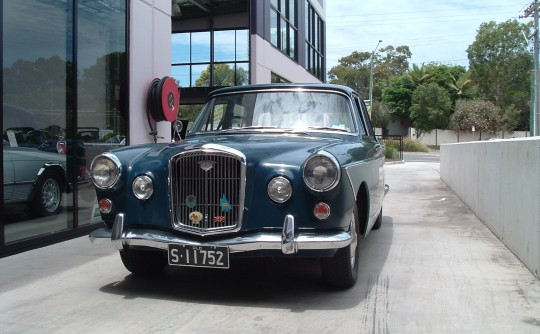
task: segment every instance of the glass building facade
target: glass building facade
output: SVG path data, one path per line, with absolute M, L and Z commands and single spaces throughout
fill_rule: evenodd
M 146 103 L 128 91 L 137 92 L 155 77 L 151 71 L 142 71 L 140 64 L 163 62 L 159 53 L 148 52 L 150 59 L 141 56 L 141 45 L 148 43 L 155 45 L 170 43 L 170 72 L 181 88 L 180 117 L 192 121 L 209 92 L 217 87 L 276 82 L 301 82 L 324 81 L 325 65 L 325 45 L 324 2 L 313 0 L 276 0 L 172 1 L 171 8 L 172 35 L 168 35 L 163 28 L 168 22 L 161 20 L 157 26 L 143 20 L 153 17 L 169 17 L 166 1 L 149 3 L 144 0 L 11 0 L 2 2 L 1 20 L 3 73 L 0 88 L 2 99 L 2 185 L 0 215 L 0 257 L 86 234 L 102 224 L 88 170 L 94 157 L 105 151 L 133 143 L 149 142 L 151 138 L 136 123 L 146 111 Z M 129 56 L 128 39 L 133 41 L 132 49 L 137 51 Z M 130 76 L 127 59 L 131 59 L 132 72 Z M 128 125 L 137 130 L 128 134 Z M 167 73 L 157 65 L 158 73 Z
M 172 75 L 180 87 L 204 87 L 239 86 L 249 84 L 249 29 L 227 29 L 221 30 L 190 32 L 180 32 L 172 34 Z
M 127 137 L 126 128 L 128 114 L 124 97 L 127 84 L 127 0 L 24 0 L 2 2 L 2 53 L 3 75 L 1 88 L 2 94 L 3 163 L 2 174 L 2 198 L 0 232 L 0 256 L 85 233 L 101 221 L 95 209 L 95 192 L 89 181 L 88 168 L 94 156 L 113 147 L 125 145 Z M 30 10 L 40 15 L 28 15 Z

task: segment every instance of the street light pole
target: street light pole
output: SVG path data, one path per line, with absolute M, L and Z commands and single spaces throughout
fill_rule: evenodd
M 370 73 L 369 90 L 370 110 L 371 111 L 372 110 L 373 102 L 373 95 L 372 97 L 373 89 L 373 63 L 374 55 L 379 45 L 382 41 L 383 40 L 379 40 L 376 46 L 371 55 L 370 64 Z

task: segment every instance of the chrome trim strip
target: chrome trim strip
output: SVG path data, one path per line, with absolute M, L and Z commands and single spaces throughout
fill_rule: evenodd
M 167 250 L 169 244 L 181 244 L 201 246 L 228 246 L 230 253 L 238 253 L 262 250 L 275 250 L 279 251 L 283 249 L 282 236 L 282 232 L 261 232 L 223 239 L 205 242 L 195 241 L 166 232 L 155 230 L 125 230 L 122 234 L 121 246 L 132 246 L 147 247 L 164 250 Z M 343 248 L 349 245 L 352 241 L 352 236 L 349 231 L 332 231 L 328 232 L 298 232 L 294 238 L 294 243 L 297 251 L 306 250 L 326 250 Z M 112 233 L 111 229 L 102 228 L 90 233 L 91 240 L 103 238 L 111 238 Z

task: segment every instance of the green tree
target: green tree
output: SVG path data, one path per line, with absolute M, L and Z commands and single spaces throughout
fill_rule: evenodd
M 391 118 L 394 120 L 409 119 L 409 110 L 412 104 L 412 96 L 415 88 L 409 77 L 406 74 L 401 76 L 398 76 L 391 79 L 389 84 L 383 91 L 382 96 L 382 100 L 385 105 L 392 110 Z
M 179 112 L 177 117 L 178 119 L 187 120 L 191 122 L 195 120 L 204 106 L 205 105 L 184 105 L 180 104 Z
M 417 64 L 413 64 L 411 69 L 407 74 L 407 75 L 411 81 L 412 85 L 416 87 L 423 84 L 427 82 L 428 79 L 430 79 L 431 75 L 427 70 L 427 67 L 423 66 L 425 65 L 418 66 Z
M 412 104 L 410 110 L 410 116 L 413 126 L 418 130 L 417 134 L 430 131 L 437 128 L 445 129 L 448 125 L 451 114 L 452 103 L 446 90 L 435 83 L 425 84 L 417 87 L 412 96 Z
M 460 74 L 457 78 L 452 75 L 447 83 L 447 85 L 454 93 L 459 99 L 463 99 L 472 98 L 477 92 L 475 88 L 477 87 L 475 83 L 471 78 L 471 72 L 467 70 L 467 72 Z
M 228 64 L 214 64 L 213 71 L 213 79 L 211 73 L 211 64 L 202 72 L 200 77 L 195 81 L 195 86 L 200 87 L 223 86 L 232 86 L 243 85 L 248 83 L 248 72 L 241 67 L 237 67 L 236 70 Z
M 390 122 L 391 114 L 391 110 L 383 103 L 378 102 L 374 102 L 371 109 L 371 118 L 373 126 L 377 128 L 382 128 L 384 134 Z
M 472 100 L 460 100 L 456 101 L 456 108 L 450 122 L 451 128 L 459 132 L 463 130 L 470 131 L 474 127 L 475 131 L 493 133 L 500 129 L 501 117 L 501 109 L 492 102 L 478 99 Z
M 370 61 L 371 53 L 355 51 L 349 55 L 338 60 L 338 65 L 333 67 L 328 73 L 329 82 L 335 84 L 340 84 L 348 86 L 358 92 L 360 96 L 367 97 L 369 91 L 370 69 Z
M 371 69 L 371 52 L 362 52 L 354 51 L 349 55 L 338 60 L 338 65 L 328 71 L 329 83 L 342 84 L 352 88 L 365 98 L 369 97 L 369 89 Z M 399 46 L 395 48 L 389 45 L 380 49 L 373 55 L 373 100 L 380 100 L 384 89 L 388 84 L 391 79 L 397 75 L 405 74 L 409 65 L 408 61 L 412 55 L 408 46 Z
M 481 24 L 474 42 L 468 47 L 467 51 L 471 74 L 471 79 L 477 83 L 482 97 L 487 100 L 491 101 L 503 110 L 512 104 L 523 111 L 523 115 L 528 115 L 530 95 L 530 71 L 532 67 L 532 57 L 528 49 L 528 43 L 523 37 L 523 33 L 531 35 L 532 23 L 523 24 L 514 19 L 498 24 L 493 21 Z M 527 128 L 527 120 L 525 116 L 520 123 L 520 128 Z
M 504 109 L 501 119 L 501 125 L 500 129 L 506 132 L 511 132 L 515 131 L 518 127 L 523 116 L 523 111 L 517 108 L 513 104 Z

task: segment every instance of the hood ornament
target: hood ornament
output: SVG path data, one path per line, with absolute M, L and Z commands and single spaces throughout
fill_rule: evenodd
M 206 160 L 198 162 L 200 168 L 206 172 L 207 172 L 213 168 L 216 163 L 216 162 L 208 160 Z

